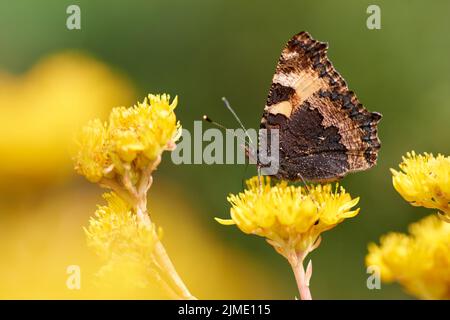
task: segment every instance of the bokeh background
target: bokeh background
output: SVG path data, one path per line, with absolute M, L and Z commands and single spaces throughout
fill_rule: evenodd
M 320 248 L 311 254 L 314 270 L 311 285 L 313 299 L 409 299 L 397 285 L 382 285 L 381 290 L 367 290 L 364 261 L 368 243 L 389 231 L 406 231 L 407 224 L 422 217 L 429 210 L 411 207 L 393 190 L 389 168 L 397 166 L 403 154 L 410 150 L 450 154 L 450 37 L 450 1 L 440 1 L 324 1 L 153 0 L 143 1 L 2 1 L 0 9 L 0 298 L 148 298 L 161 296 L 153 290 L 127 291 L 96 290 L 90 283 L 100 263 L 86 246 L 82 228 L 102 201 L 100 188 L 75 175 L 72 168 L 70 148 L 74 130 L 91 118 L 105 118 L 111 107 L 132 104 L 149 93 L 169 93 L 180 97 L 177 115 L 184 128 L 191 129 L 204 112 L 230 128 L 237 126 L 219 98 L 226 95 L 246 126 L 257 128 L 280 50 L 290 36 L 304 29 L 316 38 L 329 43 L 329 57 L 367 108 L 384 116 L 379 128 L 382 145 L 378 165 L 371 170 L 346 177 L 342 183 L 353 196 L 360 196 L 361 214 L 325 234 Z M 242 190 L 242 180 L 255 174 L 255 168 L 235 165 L 174 165 L 166 153 L 150 193 L 149 206 L 154 220 L 164 228 L 164 242 L 179 272 L 193 293 L 200 298 L 292 299 L 297 293 L 292 273 L 286 261 L 260 238 L 245 235 L 233 227 L 222 227 L 213 220 L 214 216 L 227 217 L 229 209 L 225 196 Z M 82 290 L 69 291 L 66 287 L 66 267 L 71 264 L 80 265 L 82 274 Z M 366 9 L 371 3 L 381 6 L 381 30 L 368 30 Z M 81 7 L 81 30 L 68 30 L 66 8 L 73 3 Z

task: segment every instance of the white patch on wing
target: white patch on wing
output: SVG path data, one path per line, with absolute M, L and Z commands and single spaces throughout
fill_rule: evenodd
M 295 88 L 296 83 L 299 81 L 299 74 L 293 73 L 285 74 L 287 73 L 275 73 L 273 79 L 272 83 L 278 83 L 282 85 L 283 86 L 288 87 Z
M 282 57 L 286 60 L 292 59 L 298 57 L 299 55 L 300 54 L 296 51 L 292 51 L 284 50 L 282 53 Z
M 296 94 L 299 100 L 298 99 L 297 105 L 300 105 L 306 100 L 310 97 L 316 92 L 322 88 L 327 88 L 328 84 L 321 78 L 318 77 L 316 73 L 303 72 L 298 76 L 298 80 L 293 87 L 296 91 Z
M 328 84 L 323 79 L 318 77 L 317 73 L 311 70 L 310 72 L 306 72 L 306 71 L 299 73 L 292 72 L 287 74 L 283 73 L 276 73 L 273 78 L 273 82 L 280 84 L 284 86 L 294 88 L 296 91 L 296 99 L 294 107 L 296 107 L 300 105 L 317 91 L 322 88 L 327 88 Z
M 271 114 L 275 115 L 278 114 L 282 114 L 287 117 L 289 118 L 291 114 L 293 107 L 290 102 L 291 101 L 283 101 L 276 104 L 270 106 L 266 106 L 264 110 L 268 110 Z

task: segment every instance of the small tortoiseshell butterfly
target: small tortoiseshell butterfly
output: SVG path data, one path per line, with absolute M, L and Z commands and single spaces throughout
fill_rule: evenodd
M 279 179 L 296 180 L 305 180 L 313 182 L 326 182 L 340 179 L 348 173 L 368 169 L 376 164 L 380 143 L 377 133 L 377 125 L 381 118 L 381 113 L 369 112 L 358 100 L 355 94 L 348 89 L 345 81 L 334 68 L 327 56 L 328 44 L 314 40 L 307 32 L 301 32 L 290 39 L 282 52 L 277 65 L 262 118 L 260 127 L 264 129 L 279 129 L 279 169 L 275 177 Z

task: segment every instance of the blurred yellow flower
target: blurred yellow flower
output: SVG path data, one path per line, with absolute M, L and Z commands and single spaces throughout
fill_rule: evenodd
M 90 218 L 89 225 L 85 230 L 87 237 L 89 246 L 101 257 L 105 260 L 124 254 L 129 255 L 135 255 L 145 259 L 149 258 L 153 250 L 154 243 L 160 239 L 154 235 L 156 235 L 154 224 L 146 225 L 138 223 L 136 214 L 132 212 L 131 206 L 113 192 L 103 194 L 104 199 L 108 202 L 106 206 L 99 206 L 94 216 Z
M 180 125 L 177 121 L 174 111 L 177 104 L 177 97 L 170 103 L 170 95 L 149 95 L 143 102 L 129 108 L 123 107 L 116 107 L 111 112 L 108 123 L 104 124 L 99 120 L 90 121 L 81 131 L 77 139 L 78 151 L 75 157 L 75 169 L 89 180 L 96 183 L 103 177 L 112 177 L 115 173 L 124 174 L 125 166 L 134 161 L 135 168 L 130 169 L 141 169 L 155 160 L 164 150 L 172 150 L 181 131 Z M 136 175 L 136 170 L 129 173 Z
M 139 223 L 136 215 L 132 210 L 131 206 L 113 192 L 102 195 L 107 201 L 107 206 L 99 206 L 94 217 L 90 218 L 89 225 L 85 230 L 87 237 L 88 244 L 103 260 L 106 264 L 102 267 L 98 273 L 101 283 L 104 284 L 112 283 L 117 284 L 117 280 L 111 281 L 111 279 L 124 279 L 123 284 L 127 284 L 133 287 L 147 287 L 150 279 L 154 279 L 156 274 L 155 270 L 156 266 L 153 251 L 156 242 L 160 240 L 153 224 L 146 225 Z M 117 273 L 122 273 L 124 277 L 117 278 Z
M 104 267 L 105 261 L 94 256 L 93 251 L 87 249 L 85 232 L 80 232 L 80 225 L 87 225 L 86 220 L 98 200 L 98 195 L 95 189 L 74 187 L 55 190 L 40 201 L 23 201 L 13 208 L 6 206 L 4 202 L 0 203 L 0 249 L 2 256 L 0 267 L 0 299 L 166 299 L 171 298 L 166 289 L 156 282 L 138 277 L 129 278 L 127 274 L 138 275 L 145 275 L 133 262 L 124 262 L 117 260 Z M 173 261 L 192 291 L 204 299 L 274 299 L 287 298 L 285 284 L 278 281 L 281 277 L 270 266 L 260 264 L 251 256 L 235 247 L 229 246 L 199 219 L 201 209 L 177 183 L 162 179 L 152 191 L 152 198 L 159 201 L 152 201 L 152 213 L 164 228 L 163 239 Z M 69 290 L 65 283 L 70 274 L 66 274 L 67 266 L 76 264 L 81 267 L 81 290 Z M 143 281 L 133 285 L 130 281 Z M 177 201 L 173 201 L 174 192 L 177 196 Z
M 107 135 L 107 128 L 100 120 L 96 119 L 96 120 L 91 121 L 83 128 L 78 141 L 79 152 L 78 155 L 78 162 L 76 165 L 76 170 L 86 177 L 92 182 L 98 182 L 103 176 L 106 168 L 110 167 L 111 161 L 108 154 Z
M 128 80 L 101 62 L 81 53 L 73 52 L 64 52 L 45 57 L 26 73 L 17 77 L 0 71 L 0 155 L 0 177 L 0 188 L 10 190 L 16 185 L 22 190 L 24 186 L 22 179 L 27 179 L 27 185 L 39 184 L 51 184 L 72 174 L 71 158 L 68 148 L 75 132 L 84 123 L 95 116 L 104 116 L 111 105 L 129 104 L 134 98 L 134 89 Z
M 415 296 L 422 299 L 450 299 L 450 224 L 443 221 L 433 214 L 409 226 L 409 235 L 398 233 L 390 233 L 381 237 L 379 246 L 373 243 L 369 245 L 369 252 L 366 258 L 366 262 L 367 266 L 378 266 L 380 269 L 382 281 L 389 282 L 397 281 L 404 287 L 406 291 Z
M 440 154 L 436 158 L 431 154 L 426 153 L 422 155 L 416 155 L 413 150 L 411 153 L 407 153 L 406 157 L 403 157 L 403 161 L 399 166 L 401 170 L 399 171 L 391 169 L 393 176 L 393 183 L 394 187 L 406 201 L 410 202 L 413 206 L 422 206 L 428 208 L 437 209 L 441 211 L 444 219 L 450 220 L 450 157 L 446 157 Z
M 303 267 L 303 262 L 307 254 L 319 246 L 321 233 L 331 229 L 347 218 L 353 217 L 358 214 L 359 209 L 351 210 L 358 202 L 359 198 L 352 198 L 343 188 L 336 185 L 334 192 L 332 185 L 318 185 L 305 188 L 288 185 L 286 181 L 279 182 L 272 186 L 270 178 L 266 177 L 253 177 L 247 181 L 247 189 L 243 192 L 236 195 L 229 195 L 228 200 L 232 206 L 230 210 L 231 219 L 215 219 L 223 225 L 231 225 L 236 224 L 239 229 L 245 233 L 258 235 L 265 238 L 276 250 L 288 260 L 293 269 L 302 299 L 311 299 L 310 294 L 307 288 L 312 271 L 310 262 L 305 273 Z
M 113 193 L 105 195 L 109 206 L 99 208 L 86 231 L 89 243 L 99 255 L 103 256 L 106 263 L 98 273 L 110 283 L 118 284 L 116 278 L 121 279 L 126 274 L 125 287 L 145 287 L 153 282 L 158 283 L 177 299 L 195 299 L 179 276 L 158 236 L 147 208 L 147 193 L 153 182 L 152 174 L 161 161 L 161 154 L 166 150 L 173 150 L 181 132 L 181 127 L 175 116 L 174 110 L 177 104 L 177 98 L 170 102 L 170 95 L 150 95 L 144 101 L 130 108 L 120 107 L 114 108 L 110 114 L 108 122 L 103 124 L 100 120 L 91 121 L 81 131 L 77 140 L 78 149 L 74 158 L 76 171 L 92 182 L 98 182 L 100 186 L 111 189 Z

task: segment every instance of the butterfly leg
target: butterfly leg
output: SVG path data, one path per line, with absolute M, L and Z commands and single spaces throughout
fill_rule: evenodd
M 259 166 L 257 167 L 258 177 L 259 192 L 261 195 L 262 191 L 262 182 L 261 178 L 262 180 L 261 167 Z
M 302 173 L 299 173 L 297 174 L 300 179 L 304 185 L 304 186 L 308 193 L 310 193 L 310 188 L 307 183 L 306 181 L 301 174 Z

